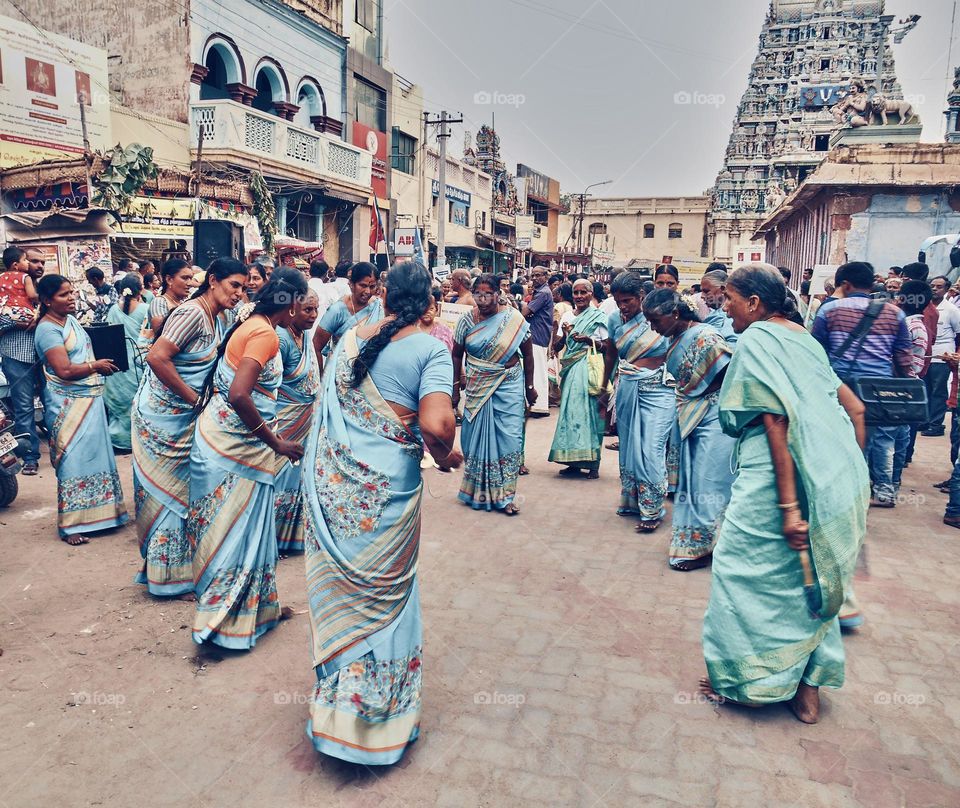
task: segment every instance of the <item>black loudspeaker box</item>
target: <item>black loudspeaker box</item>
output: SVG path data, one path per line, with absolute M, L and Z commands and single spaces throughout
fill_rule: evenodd
M 126 339 L 124 326 L 120 324 L 99 324 L 90 326 L 85 329 L 90 337 L 96 360 L 107 359 L 113 362 L 121 373 L 129 370 L 128 356 L 126 346 Z
M 203 219 L 194 221 L 194 259 L 196 264 L 204 269 L 209 268 L 210 263 L 217 258 L 233 258 L 242 262 L 245 257 L 243 231 L 239 224 L 228 221 L 212 219 Z

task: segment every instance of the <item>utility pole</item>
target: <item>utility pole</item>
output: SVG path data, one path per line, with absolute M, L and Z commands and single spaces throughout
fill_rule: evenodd
M 448 129 L 448 123 L 463 123 L 463 118 L 449 118 L 447 111 L 442 111 L 438 120 L 431 120 L 425 116 L 425 125 L 439 125 L 438 138 L 439 142 L 438 201 L 437 234 L 437 266 L 446 265 L 445 239 L 446 210 L 447 206 L 446 193 L 446 158 L 447 140 L 450 136 Z

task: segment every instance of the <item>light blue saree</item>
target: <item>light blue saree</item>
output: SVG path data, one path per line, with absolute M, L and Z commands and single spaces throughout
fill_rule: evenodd
M 800 682 L 813 686 L 841 686 L 844 678 L 844 655 L 837 615 L 851 581 L 858 552 L 864 537 L 870 488 L 867 468 L 855 437 L 853 426 L 836 397 L 839 383 L 821 347 L 811 336 L 772 323 L 756 322 L 743 332 L 725 377 L 720 398 L 720 420 L 725 433 L 738 439 L 738 468 L 713 557 L 711 593 L 703 628 L 703 648 L 710 681 L 716 693 L 736 701 L 759 704 L 792 699 Z M 762 420 L 764 412 L 788 417 L 787 443 L 797 469 L 797 489 L 803 517 L 808 523 L 818 611 L 813 615 L 808 607 L 799 555 L 784 541 L 775 472 Z
M 121 450 L 128 450 L 132 449 L 131 426 L 131 407 L 144 373 L 146 351 L 140 346 L 140 334 L 149 306 L 143 302 L 130 314 L 124 313 L 120 303 L 112 305 L 107 314 L 106 320 L 108 324 L 121 324 L 124 329 L 129 370 L 121 373 L 115 373 L 105 379 L 104 401 L 108 411 L 110 440 L 113 446 Z
M 159 380 L 148 367 L 132 407 L 132 440 L 137 532 L 144 566 L 135 581 L 146 585 L 153 596 L 177 596 L 194 591 L 192 560 L 193 552 L 184 530 L 189 498 L 190 459 L 195 423 L 193 407 Z M 208 339 L 194 341 L 200 348 L 177 352 L 172 361 L 180 377 L 189 387 L 198 392 L 216 359 L 218 347 L 228 327 L 228 320 L 222 315 L 213 321 L 213 332 L 206 335 Z M 176 309 L 170 318 L 179 310 L 201 305 L 189 300 Z
M 253 649 L 257 639 L 280 622 L 280 606 L 274 577 L 278 558 L 274 509 L 275 452 L 249 430 L 226 399 L 236 371 L 224 355 L 217 365 L 214 393 L 198 418 L 190 460 L 190 503 L 185 531 L 193 549 L 193 572 L 197 602 L 192 635 L 197 644 L 208 641 L 229 649 Z M 251 395 L 261 419 L 272 428 L 277 409 L 277 393 L 282 377 L 282 363 L 278 352 L 263 368 Z
M 103 401 L 104 377 L 97 374 L 78 380 L 65 380 L 56 376 L 45 357 L 46 352 L 58 346 L 64 347 L 72 364 L 81 365 L 95 360 L 90 338 L 75 317 L 69 315 L 63 327 L 46 320 L 41 321 L 35 330 L 35 347 L 43 365 L 46 383 L 43 391 L 45 425 L 49 433 L 50 458 L 57 475 L 58 527 L 60 537 L 96 532 L 125 524 L 128 519 L 114 457 L 109 441 L 107 417 Z
M 618 428 L 621 495 L 618 513 L 639 515 L 642 520 L 652 522 L 664 517 L 665 511 L 663 504 L 667 489 L 666 443 L 676 417 L 676 394 L 672 387 L 667 386 L 663 367 L 653 369 L 636 367 L 634 363 L 640 359 L 660 357 L 667 352 L 668 342 L 651 328 L 642 311 L 626 323 L 616 311 L 609 317 L 608 330 L 617 347 L 619 359 L 616 407 Z
M 473 314 L 465 314 L 457 325 L 454 341 L 465 349 L 464 413 L 461 429 L 461 446 L 464 456 L 464 474 L 458 498 L 475 509 L 504 509 L 514 501 L 523 448 L 525 395 L 522 362 L 505 367 L 518 353 L 522 342 L 529 337 L 529 325 L 517 310 L 506 307 L 487 319 L 475 323 Z
M 352 365 L 359 350 L 355 331 L 348 331 L 334 350 L 324 379 L 304 459 L 304 487 L 306 525 L 305 558 L 312 633 L 313 660 L 317 681 L 311 702 L 307 734 L 318 751 L 355 763 L 386 766 L 399 760 L 408 744 L 418 738 L 421 709 L 422 628 L 417 573 L 422 487 L 420 464 L 423 454 L 420 436 L 387 403 L 369 375 L 357 388 L 351 387 Z
M 667 369 L 676 381 L 677 405 L 677 421 L 673 429 L 672 441 L 679 450 L 678 482 L 673 507 L 670 564 L 675 566 L 708 556 L 712 551 L 719 521 L 728 500 L 733 477 L 731 463 L 734 441 L 721 430 L 719 419 L 719 389 L 708 392 L 710 386 L 729 363 L 731 350 L 719 333 L 707 324 L 695 323 L 674 340 L 667 355 Z
M 313 346 L 308 335 L 304 335 L 302 345 L 297 345 L 290 331 L 278 327 L 280 346 L 279 351 L 283 366 L 283 378 L 278 394 L 277 430 L 283 439 L 305 445 L 313 419 L 316 395 L 319 388 L 319 376 Z M 275 488 L 275 508 L 278 552 L 283 553 L 302 553 L 304 549 L 304 511 L 301 481 L 301 465 L 292 463 L 289 458 L 278 454 Z

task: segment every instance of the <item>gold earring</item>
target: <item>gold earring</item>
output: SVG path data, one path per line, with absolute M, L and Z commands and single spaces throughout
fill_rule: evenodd
M 295 315 L 295 309 L 291 309 L 289 312 L 289 315 L 292 319 Z

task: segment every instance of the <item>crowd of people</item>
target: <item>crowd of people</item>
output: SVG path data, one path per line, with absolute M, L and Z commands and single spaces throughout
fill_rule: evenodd
M 193 640 L 246 651 L 290 613 L 277 592 L 276 569 L 282 555 L 304 553 L 316 680 L 307 731 L 318 751 L 358 763 L 393 764 L 419 733 L 422 637 L 417 568 L 423 468 L 463 469 L 458 498 L 475 510 L 519 516 L 518 479 L 525 474 L 527 418 L 555 418 L 548 458 L 565 478 L 598 479 L 605 435 L 616 435 L 620 486 L 617 513 L 635 520 L 637 533 L 657 535 L 670 514 L 663 547 L 669 568 L 682 572 L 713 565 L 703 634 L 706 697 L 754 705 L 787 701 L 802 722 L 818 720 L 820 687 L 844 682 L 843 629 L 863 623 L 851 583 L 865 534 L 867 506 L 893 507 L 917 437 L 943 434 L 951 376 L 960 361 L 960 299 L 947 278 L 927 279 L 923 263 L 893 268 L 885 279 L 862 261 L 840 266 L 829 290 L 811 297 L 809 272 L 794 292 L 788 272 L 769 265 L 710 266 L 698 284 L 683 290 L 676 267 L 661 264 L 651 275 L 622 271 L 605 284 L 584 273 L 566 277 L 539 266 L 517 280 L 459 270 L 441 284 L 420 263 L 399 262 L 383 273 L 370 263 L 312 264 L 308 274 L 293 268 L 219 258 L 200 272 L 183 258 L 126 267 L 108 282 L 100 269 L 90 269 L 85 296 L 63 275 L 45 275 L 38 253 L 7 247 L 1 281 L 0 347 L 18 429 L 29 435 L 24 474 L 36 474 L 40 455 L 33 419 L 33 365 L 42 364 L 45 419 L 57 481 L 59 536 L 72 545 L 129 520 L 114 453 L 132 452 L 134 519 L 143 564 L 137 579 L 151 596 L 193 601 Z M 864 405 L 853 391 L 859 376 L 924 378 L 931 412 L 923 425 L 866 424 Z M 83 319 L 123 326 L 130 370 L 95 356 Z M 951 493 L 943 523 L 960 528 L 960 463 L 942 487 Z M 444 302 L 469 307 L 451 329 L 437 316 Z M 955 410 L 952 461 L 960 449 L 960 428 Z

